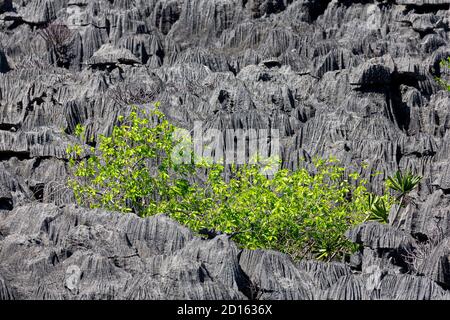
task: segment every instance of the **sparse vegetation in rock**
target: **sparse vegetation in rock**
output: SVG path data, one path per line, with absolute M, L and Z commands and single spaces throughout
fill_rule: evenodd
M 421 181 L 422 177 L 414 174 L 408 171 L 403 173 L 399 171 L 397 171 L 394 176 L 388 177 L 387 182 L 388 187 L 397 193 L 398 206 L 395 215 L 394 220 L 399 215 L 401 208 L 412 200 L 408 195 L 416 188 Z
M 244 247 L 252 249 L 267 248 L 278 250 L 289 254 L 294 258 L 312 257 L 325 260 L 331 260 L 352 252 L 355 247 L 344 235 L 348 229 L 368 219 L 385 221 L 393 200 L 388 193 L 381 196 L 371 194 L 366 187 L 367 182 L 356 172 L 349 172 L 334 158 L 325 159 L 315 158 L 312 169 L 300 168 L 296 170 L 280 169 L 271 177 L 264 172 L 274 159 L 229 168 L 221 164 L 205 161 L 178 164 L 174 152 L 181 156 L 180 141 L 176 139 L 175 128 L 157 108 L 149 112 L 141 111 L 135 108 L 128 117 L 119 117 L 120 125 L 115 126 L 110 136 L 101 136 L 96 148 L 85 149 L 80 145 L 73 145 L 67 150 L 71 155 L 70 162 L 73 168 L 73 175 L 69 182 L 80 204 L 94 208 L 99 207 L 124 212 L 133 212 L 143 217 L 158 214 L 166 214 L 195 231 L 203 230 L 229 234 Z M 190 177 L 206 172 L 206 181 L 196 181 Z M 76 133 L 81 137 L 84 131 L 79 125 Z
M 450 57 L 448 57 L 448 58 L 441 61 L 440 63 L 440 67 L 448 73 L 450 73 Z M 449 91 L 450 91 L 450 83 L 445 79 L 441 77 L 437 77 L 436 80 L 442 87 Z
M 426 240 L 417 243 L 417 245 L 413 248 L 406 248 L 404 255 L 404 257 L 413 272 L 420 273 L 421 270 L 430 258 L 433 252 L 442 242 L 445 238 L 444 234 L 442 229 L 438 227 L 434 231 Z
M 55 22 L 52 22 L 46 27 L 40 30 L 39 30 L 38 34 L 44 39 L 46 43 L 49 47 L 52 54 L 54 58 L 54 63 L 59 67 L 66 67 L 70 64 L 71 54 L 70 52 L 73 40 L 73 33 L 67 25 Z
M 397 0 L 393 1 L 193 0 L 107 1 L 0 0 L 0 299 L 228 299 L 450 299 L 450 213 L 450 99 L 448 62 L 450 51 L 449 0 Z M 287 255 L 271 250 L 237 250 L 235 245 L 245 233 L 222 235 L 223 226 L 209 226 L 201 229 L 208 242 L 192 235 L 188 228 L 163 215 L 141 218 L 136 215 L 73 206 L 73 193 L 68 190 L 66 145 L 76 143 L 72 135 L 78 122 L 84 126 L 88 144 L 98 148 L 100 134 L 109 134 L 128 105 L 161 101 L 170 122 L 189 130 L 196 121 L 223 132 L 224 141 L 231 138 L 224 130 L 279 129 L 282 166 L 295 172 L 304 164 L 300 159 L 332 154 L 341 159 L 340 166 L 354 169 L 355 161 L 368 163 L 361 175 L 369 181 L 368 187 L 380 197 L 399 194 L 386 188 L 385 178 L 400 169 L 414 168 L 424 179 L 410 195 L 412 202 L 401 207 L 393 206 L 385 205 L 374 195 L 368 201 L 367 222 L 352 228 L 350 240 L 361 246 L 346 264 L 304 260 L 296 264 Z M 54 49 L 37 34 L 53 22 L 68 26 L 73 31 L 68 70 L 57 66 Z M 206 177 L 188 173 L 188 185 Z M 80 286 L 65 285 L 76 276 Z M 66 273 L 75 264 L 80 272 Z M 435 80 L 436 76 L 443 80 L 441 87 Z M 400 218 L 392 219 L 398 209 Z
M 116 86 L 110 89 L 108 95 L 113 101 L 119 105 L 132 105 L 136 104 L 138 105 L 147 103 L 149 101 L 153 101 L 155 96 L 159 92 L 153 92 L 149 91 L 142 87 L 132 88 L 125 86 L 116 85 Z
M 393 203 L 392 199 L 388 193 L 381 196 L 374 194 L 370 194 L 369 193 L 367 203 L 368 201 L 369 215 L 367 216 L 367 220 L 377 221 L 383 223 L 387 223 L 388 221 L 390 207 Z

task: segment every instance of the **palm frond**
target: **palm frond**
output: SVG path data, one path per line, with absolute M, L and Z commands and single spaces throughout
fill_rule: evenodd
M 388 222 L 389 212 L 388 208 L 384 199 L 376 195 L 371 194 L 370 193 L 368 197 L 369 215 L 369 220 L 376 221 L 383 223 L 387 223 Z

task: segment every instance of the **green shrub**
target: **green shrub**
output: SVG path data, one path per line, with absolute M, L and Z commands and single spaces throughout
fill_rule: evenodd
M 212 228 L 228 233 L 236 233 L 235 238 L 237 242 L 250 249 L 263 248 L 270 248 L 290 254 L 295 258 L 312 257 L 329 260 L 336 256 L 352 251 L 354 247 L 343 235 L 350 227 L 363 222 L 367 215 L 367 198 L 368 193 L 364 184 L 358 182 L 358 174 L 353 174 L 346 180 L 345 169 L 334 159 L 315 159 L 314 164 L 314 175 L 304 168 L 293 171 L 284 169 L 277 171 L 273 177 L 269 178 L 262 173 L 258 165 L 244 165 L 238 168 L 232 168 L 233 177 L 228 181 L 223 178 L 224 167 L 220 165 L 210 166 L 207 184 L 202 188 L 196 188 L 197 192 L 188 198 L 190 204 L 195 204 L 187 211 L 174 211 L 171 216 L 193 229 Z
M 344 233 L 350 228 L 368 219 L 386 221 L 393 198 L 387 193 L 382 196 L 376 196 L 368 192 L 365 181 L 355 172 L 349 172 L 335 159 L 315 159 L 311 168 L 292 171 L 283 168 L 270 177 L 263 171 L 277 159 L 264 159 L 266 164 L 248 164 L 226 169 L 223 164 L 212 164 L 208 162 L 179 164 L 174 159 L 173 155 L 177 153 L 180 141 L 174 133 L 176 128 L 168 122 L 162 113 L 156 108 L 151 112 L 141 114 L 135 108 L 128 117 L 119 117 L 120 124 L 114 127 L 111 136 L 100 136 L 97 147 L 85 148 L 81 144 L 71 146 L 68 151 L 73 172 L 69 182 L 79 203 L 94 208 L 98 207 L 124 212 L 133 212 L 143 217 L 156 214 L 166 214 L 195 231 L 203 229 L 215 230 L 233 235 L 234 239 L 243 247 L 253 249 L 259 248 L 274 249 L 289 254 L 295 259 L 304 257 L 331 260 L 352 252 L 356 247 L 345 238 Z M 205 181 L 194 181 L 196 175 L 205 175 Z M 83 137 L 83 127 L 77 126 L 77 135 Z
M 139 117 L 137 110 L 132 111 L 128 117 L 119 117 L 120 125 L 114 127 L 111 136 L 100 136 L 97 148 L 91 147 L 88 151 L 80 145 L 70 146 L 67 151 L 71 156 L 69 164 L 74 168 L 74 175 L 69 181 L 78 202 L 93 208 L 101 207 L 106 209 L 127 212 L 133 211 L 142 216 L 155 213 L 161 213 L 162 209 L 171 204 L 178 195 L 183 196 L 183 192 L 187 191 L 188 182 L 184 178 L 192 169 L 192 165 L 175 165 L 170 156 L 176 142 L 173 138 L 175 127 L 168 122 L 156 107 L 154 110 Z M 75 133 L 83 139 L 84 129 L 78 125 Z
M 449 91 L 450 91 L 450 83 L 449 83 L 443 79 L 438 77 L 435 77 L 436 81 L 445 89 Z M 449 69 L 450 72 L 450 58 L 449 56 L 446 60 L 442 60 L 440 63 L 440 66 L 443 68 Z

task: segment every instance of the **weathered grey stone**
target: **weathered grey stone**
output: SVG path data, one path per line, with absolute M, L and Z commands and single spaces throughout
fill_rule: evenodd
M 268 251 L 258 251 L 243 250 L 239 259 L 239 263 L 243 271 L 248 277 L 251 282 L 253 291 L 252 295 L 254 298 L 266 300 L 280 299 L 309 300 L 314 298 L 314 290 L 312 278 L 305 272 L 297 268 L 288 256 L 278 252 Z
M 450 5 L 450 1 L 446 0 L 402 0 L 397 0 L 395 1 L 399 4 L 412 5 L 418 6 L 427 5 L 432 5 L 430 6 L 437 5 Z
M 419 271 L 434 281 L 448 288 L 450 285 L 450 238 L 445 238 L 430 252 L 428 257 L 424 261 Z
M 53 205 L 35 204 L 18 208 L 1 220 L 0 229 L 4 238 L 0 241 L 1 270 L 5 269 L 4 277 L 13 283 L 20 296 L 41 299 L 51 298 L 72 299 L 116 299 L 125 298 L 174 299 L 243 299 L 247 297 L 239 290 L 246 284 L 238 263 L 238 248 L 226 237 L 218 237 L 210 241 L 194 238 L 190 231 L 164 216 L 142 219 L 135 216 L 101 211 L 91 212 L 71 206 L 60 208 Z M 11 297 L 10 289 L 0 276 L 0 292 L 4 298 Z
M 395 65 L 393 59 L 389 54 L 380 58 L 375 58 L 365 62 L 357 67 L 350 75 L 349 81 L 351 85 L 367 86 L 390 85 L 392 76 L 395 70 Z
M 362 245 L 366 247 L 377 249 L 388 249 L 411 248 L 415 246 L 415 241 L 412 236 L 402 231 L 388 225 L 377 223 L 379 222 L 366 222 L 347 232 L 347 236 L 351 241 Z
M 300 269 L 310 275 L 313 280 L 314 284 L 322 290 L 328 288 L 335 283 L 343 276 L 351 275 L 352 271 L 348 265 L 341 263 L 327 263 L 316 261 L 308 260 L 310 261 L 302 261 L 296 266 Z
M 381 280 L 381 284 L 378 294 L 381 300 L 448 300 L 448 292 L 434 282 L 425 277 L 416 277 L 406 274 L 405 274 L 395 276 L 391 275 L 385 275 Z
M 0 0 L 0 12 L 5 12 L 3 11 L 11 10 L 12 8 L 12 0 Z
M 86 63 L 93 67 L 98 67 L 104 65 L 129 64 L 140 63 L 139 59 L 132 54 L 129 50 L 121 48 L 122 49 L 115 48 L 109 44 L 103 44 L 99 50 L 95 52 L 92 56 Z
M 5 73 L 9 71 L 10 69 L 7 59 L 3 51 L 0 48 L 0 73 Z
M 0 276 L 0 300 L 13 300 L 14 298 L 14 294 L 13 296 L 12 290 L 1 276 L 1 273 Z
M 237 299 L 253 297 L 280 299 L 444 299 L 450 295 L 440 287 L 448 288 L 446 241 L 431 249 L 433 253 L 420 270 L 410 275 L 403 274 L 414 269 L 404 255 L 438 233 L 450 237 L 450 95 L 433 81 L 436 75 L 450 80 L 450 73 L 438 63 L 450 55 L 450 1 L 444 0 L 347 1 L 291 0 L 170 0 L 126 1 L 44 0 L 18 1 L 0 0 L 0 257 L 0 299 L 66 299 L 149 298 Z M 287 256 L 269 251 L 241 251 L 228 239 L 200 240 L 165 216 L 146 219 L 71 207 L 75 200 L 66 183 L 68 173 L 66 147 L 76 141 L 73 135 L 77 123 L 86 126 L 87 137 L 96 141 L 99 135 L 110 133 L 119 115 L 127 112 L 129 104 L 147 105 L 161 100 L 161 108 L 176 125 L 191 129 L 195 120 L 203 121 L 203 129 L 278 129 L 281 137 L 280 154 L 287 168 L 296 169 L 315 156 L 335 155 L 350 169 L 363 162 L 369 165 L 363 175 L 374 192 L 383 192 L 385 178 L 400 169 L 410 169 L 423 176 L 420 186 L 412 196 L 413 202 L 396 217 L 390 216 L 391 226 L 367 223 L 349 231 L 349 238 L 364 247 L 355 255 L 362 259 L 350 264 L 305 262 L 294 264 Z M 65 68 L 55 67 L 50 45 L 38 33 L 51 22 L 68 25 L 73 35 Z M 231 133 L 223 133 L 223 143 L 230 143 L 235 140 Z M 368 279 L 382 285 L 370 290 L 365 287 Z M 126 93 L 120 100 L 118 92 Z

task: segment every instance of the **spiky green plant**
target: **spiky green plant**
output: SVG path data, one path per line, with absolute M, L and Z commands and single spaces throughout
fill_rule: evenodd
M 387 200 L 385 196 L 380 196 L 373 194 L 369 193 L 367 203 L 368 203 L 369 213 L 366 220 L 378 221 L 379 222 L 383 223 L 387 223 L 389 214 L 390 205 Z
M 409 171 L 404 173 L 397 171 L 394 176 L 388 177 L 387 182 L 389 188 L 397 193 L 397 199 L 399 203 L 395 217 L 397 217 L 401 209 L 405 204 L 405 200 L 408 194 L 417 187 L 420 182 L 422 177 L 418 175 L 415 175 Z

